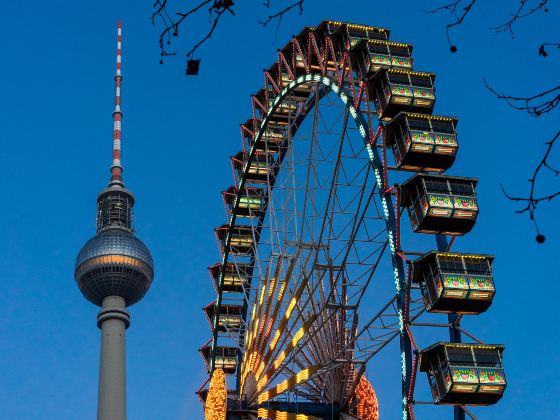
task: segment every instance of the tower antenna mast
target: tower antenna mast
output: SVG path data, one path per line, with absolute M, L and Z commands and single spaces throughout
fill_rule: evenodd
M 122 173 L 123 169 L 121 163 L 122 123 L 121 96 L 121 91 L 122 73 L 121 69 L 122 65 L 122 24 L 120 20 L 118 21 L 117 38 L 116 63 L 115 84 L 115 108 L 113 112 L 113 159 L 111 169 L 111 183 L 118 183 L 122 184 Z

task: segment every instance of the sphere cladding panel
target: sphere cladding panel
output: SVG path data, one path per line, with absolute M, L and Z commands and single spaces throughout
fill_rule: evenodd
M 99 233 L 87 242 L 77 256 L 75 268 L 75 277 L 82 294 L 91 302 L 101 307 L 104 298 L 110 296 L 122 296 L 125 300 L 128 307 L 143 298 L 150 286 L 153 278 L 153 262 L 150 252 L 143 242 L 125 230 L 119 229 L 109 229 Z

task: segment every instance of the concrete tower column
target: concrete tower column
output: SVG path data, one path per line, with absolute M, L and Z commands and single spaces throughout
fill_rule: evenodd
M 101 309 L 97 317 L 97 324 L 101 331 L 101 344 L 98 401 L 98 420 L 126 420 L 126 371 L 125 348 L 125 331 L 130 324 L 130 317 L 124 298 L 117 296 L 110 296 L 103 299 Z

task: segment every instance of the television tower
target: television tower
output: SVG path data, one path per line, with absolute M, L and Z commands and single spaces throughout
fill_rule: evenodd
M 127 308 L 142 299 L 150 287 L 154 273 L 153 262 L 150 252 L 144 243 L 135 236 L 132 224 L 132 208 L 134 204 L 134 197 L 130 191 L 125 188 L 122 177 L 121 154 L 121 126 L 122 116 L 120 95 L 122 78 L 121 69 L 121 23 L 119 20 L 115 84 L 116 88 L 115 107 L 113 114 L 113 156 L 110 181 L 107 187 L 98 194 L 97 201 L 97 224 L 96 235 L 86 243 L 77 256 L 75 267 L 75 279 L 84 297 L 101 308 L 97 316 L 97 325 L 101 330 L 101 345 L 97 420 L 126 420 L 125 331 L 130 326 L 130 316 Z

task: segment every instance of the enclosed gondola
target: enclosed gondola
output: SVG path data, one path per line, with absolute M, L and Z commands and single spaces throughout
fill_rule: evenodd
M 371 40 L 362 40 L 355 45 L 351 50 L 352 65 L 356 70 L 360 78 L 366 78 L 382 68 L 395 68 L 399 69 L 412 70 L 413 66 L 413 60 L 411 56 L 413 45 L 388 41 Z
M 222 303 L 220 306 L 220 312 L 218 322 L 218 331 L 223 332 L 228 331 L 232 331 L 236 332 L 240 330 L 242 323 L 243 305 Z M 203 308 L 203 310 L 212 329 L 213 327 L 214 318 L 216 311 L 216 301 L 214 301 Z
M 259 232 L 254 226 L 237 225 L 232 227 L 230 234 L 229 252 L 236 255 L 245 255 L 250 253 L 253 249 L 258 239 Z M 227 244 L 228 231 L 229 226 L 226 224 L 214 229 L 222 251 L 223 253 Z
M 410 71 L 400 69 L 383 67 L 369 77 L 368 92 L 370 100 L 374 102 L 378 117 L 385 121 L 389 121 L 401 111 L 405 111 L 428 114 L 432 113 L 435 102 L 435 91 L 434 86 L 435 74 L 429 73 Z
M 407 207 L 414 232 L 444 234 L 454 236 L 460 236 L 470 231 L 474 226 L 479 210 L 477 202 L 475 189 L 478 179 L 452 176 L 416 174 L 401 185 L 400 201 L 402 207 Z
M 244 188 L 240 193 L 238 188 L 232 185 L 230 188 L 222 193 L 224 201 L 227 207 L 229 214 L 235 214 L 240 217 L 253 218 L 261 216 L 266 206 L 266 193 L 264 189 L 250 187 Z M 237 209 L 236 208 L 236 199 L 238 200 Z
M 402 112 L 387 124 L 385 132 L 386 144 L 393 152 L 396 165 L 399 169 L 419 171 L 442 172 L 451 167 L 455 160 L 458 148 L 456 128 L 458 120 L 454 118 Z
M 274 168 L 275 160 L 273 155 L 266 153 L 256 153 L 250 164 L 247 172 L 246 173 L 246 182 L 261 184 L 267 183 L 274 179 Z M 239 178 L 243 177 L 246 160 L 248 156 L 246 152 L 241 151 L 232 158 L 232 165 Z
M 330 31 L 335 31 L 339 26 L 346 33 L 352 46 L 363 39 L 370 40 L 388 40 L 390 32 L 388 29 L 377 27 L 337 21 L 325 21 Z
M 468 314 L 478 314 L 487 310 L 491 304 L 495 294 L 495 287 L 492 272 L 492 264 L 494 257 L 489 255 L 479 255 L 431 251 L 413 262 L 413 282 L 420 285 L 426 309 L 431 312 L 461 313 Z
M 293 116 L 297 112 L 299 104 L 306 101 L 307 98 L 304 98 L 300 96 L 291 96 L 276 104 L 275 103 L 274 98 L 270 98 L 268 103 L 269 109 L 276 105 L 276 107 L 273 112 L 275 114 L 280 114 L 286 116 L 291 115 Z
M 502 354 L 505 349 L 503 345 L 468 344 L 439 342 L 420 352 L 420 371 L 427 372 L 429 384 L 432 392 L 433 399 L 436 404 L 467 405 L 489 405 L 494 404 L 500 400 L 507 385 L 502 362 Z
M 227 263 L 225 266 L 223 277 L 222 291 L 228 293 L 243 293 L 244 289 L 248 295 L 249 291 L 251 272 L 251 266 L 247 264 L 235 263 Z M 219 284 L 221 276 L 222 266 L 221 262 L 209 267 L 209 272 L 217 292 L 220 288 Z
M 285 125 L 274 125 L 268 124 L 264 131 L 260 136 L 260 140 L 257 144 L 254 139 L 259 138 L 259 132 L 258 128 L 253 134 L 253 120 L 250 119 L 241 125 L 242 137 L 250 147 L 255 147 L 257 154 L 261 155 L 270 153 L 271 154 L 278 153 L 282 148 L 288 146 L 283 143 L 288 137 L 286 127 Z M 238 153 L 233 159 L 237 159 L 243 161 L 244 157 L 242 154 Z
M 222 368 L 226 374 L 235 374 L 237 366 L 238 347 L 233 347 L 217 346 L 215 349 L 215 368 Z M 207 369 L 210 370 L 211 362 L 212 346 L 209 340 L 199 351 L 205 362 Z

